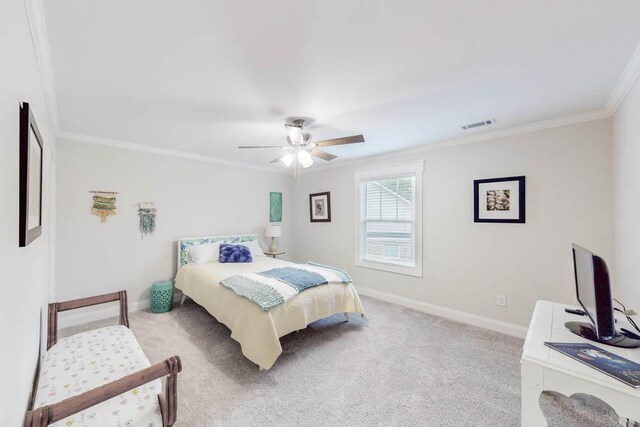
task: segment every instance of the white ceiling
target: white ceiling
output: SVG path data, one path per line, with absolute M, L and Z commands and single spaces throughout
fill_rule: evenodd
M 289 116 L 304 116 L 314 119 L 310 130 L 315 140 L 364 133 L 367 143 L 326 149 L 343 159 L 365 156 L 465 135 L 460 125 L 496 117 L 492 130 L 602 109 L 640 39 L 640 2 L 633 0 L 606 2 L 599 0 L 465 0 L 371 0 L 263 1 L 193 0 L 171 1 L 145 0 L 46 0 L 45 7 L 61 130 L 260 165 L 268 163 L 278 153 L 270 150 L 239 151 L 237 144 L 281 144 L 286 135 L 283 123 Z

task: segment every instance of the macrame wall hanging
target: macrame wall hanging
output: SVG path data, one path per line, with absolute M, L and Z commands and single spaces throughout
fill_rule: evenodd
M 155 230 L 156 226 L 156 220 L 157 210 L 153 202 L 140 202 L 138 206 L 139 226 L 142 240 L 146 236 L 152 235 Z
M 101 222 L 106 222 L 107 218 L 110 216 L 116 215 L 116 198 L 117 192 L 97 191 L 89 191 L 94 194 L 93 199 L 93 203 L 91 211 L 91 215 L 95 215 L 100 217 Z

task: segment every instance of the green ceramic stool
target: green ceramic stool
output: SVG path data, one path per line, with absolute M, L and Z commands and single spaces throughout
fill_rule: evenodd
M 171 310 L 173 301 L 173 282 L 170 280 L 166 281 L 160 281 L 152 283 L 151 292 L 151 312 L 156 313 L 164 313 Z

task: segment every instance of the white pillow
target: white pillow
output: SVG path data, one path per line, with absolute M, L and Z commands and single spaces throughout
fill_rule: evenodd
M 213 261 L 217 261 L 219 258 L 219 248 L 222 242 L 217 242 L 192 246 L 187 249 L 187 258 L 188 262 L 195 264 L 199 264 L 208 262 Z
M 241 245 L 248 247 L 252 255 L 252 257 L 264 257 L 265 255 L 257 240 L 253 240 L 251 241 L 247 241 L 239 243 Z

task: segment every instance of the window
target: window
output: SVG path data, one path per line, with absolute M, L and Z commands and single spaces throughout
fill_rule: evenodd
M 400 258 L 400 244 L 395 243 L 383 243 L 383 258 L 386 259 L 399 260 Z
M 355 172 L 358 197 L 358 221 L 356 265 L 422 277 L 422 229 L 421 225 L 422 177 L 423 163 L 419 162 L 385 168 Z

